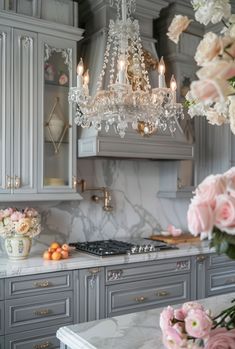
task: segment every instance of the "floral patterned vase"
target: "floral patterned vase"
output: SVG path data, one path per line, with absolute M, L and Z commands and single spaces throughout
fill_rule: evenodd
M 31 247 L 32 243 L 32 239 L 30 237 L 26 236 L 18 235 L 13 236 L 15 237 L 11 237 L 5 238 L 5 248 L 8 255 L 9 259 L 18 260 L 27 258 L 29 254 Z

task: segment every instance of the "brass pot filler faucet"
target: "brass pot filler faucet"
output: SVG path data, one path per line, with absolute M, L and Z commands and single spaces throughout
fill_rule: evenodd
M 103 195 L 102 196 L 94 195 L 91 196 L 91 200 L 95 202 L 96 203 L 101 202 L 99 201 L 103 200 L 103 210 L 107 212 L 111 212 L 113 209 L 112 205 L 111 207 L 111 202 L 112 198 L 110 190 L 106 187 L 88 188 L 87 189 L 87 184 L 85 180 L 83 179 L 82 178 L 79 182 L 79 183 L 81 187 L 81 192 L 89 191 L 93 191 L 102 192 Z

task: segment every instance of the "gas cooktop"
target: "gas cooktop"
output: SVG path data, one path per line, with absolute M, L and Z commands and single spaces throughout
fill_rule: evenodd
M 69 246 L 74 246 L 77 250 L 85 252 L 104 257 L 105 256 L 119 255 L 132 254 L 136 254 L 154 252 L 161 251 L 159 250 L 177 249 L 177 247 L 165 243 L 161 241 L 154 241 L 147 239 L 140 239 L 133 241 L 121 241 L 109 239 L 110 240 L 104 240 L 85 242 L 80 242 L 70 243 Z

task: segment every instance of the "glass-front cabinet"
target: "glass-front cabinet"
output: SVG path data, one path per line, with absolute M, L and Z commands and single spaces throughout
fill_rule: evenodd
M 73 85 L 76 78 L 76 48 L 77 42 L 81 37 L 83 30 L 76 28 L 50 23 L 44 23 L 37 19 L 27 19 L 18 15 L 0 11 L 0 149 L 0 202 L 20 201 L 67 200 L 78 200 L 82 198 L 77 191 L 77 185 L 76 170 L 77 166 L 76 141 L 76 126 L 73 120 L 73 110 L 68 101 L 69 87 Z M 34 31 L 28 31 L 29 22 Z
M 39 181 L 39 188 L 40 192 L 72 192 L 76 192 L 76 145 L 75 138 L 76 132 L 75 125 L 73 121 L 72 108 L 68 101 L 69 87 L 73 86 L 73 80 L 76 75 L 73 62 L 75 62 L 76 44 L 75 42 L 48 36 L 39 35 L 39 43 L 41 55 L 39 68 L 42 70 L 39 74 L 40 79 L 39 83 L 40 95 L 42 102 L 39 108 L 39 133 L 41 137 L 39 144 L 40 163 L 39 168 L 40 172 Z

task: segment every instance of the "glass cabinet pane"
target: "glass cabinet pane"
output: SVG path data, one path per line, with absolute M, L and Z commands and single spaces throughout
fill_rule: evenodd
M 44 126 L 43 169 L 43 187 L 60 187 L 71 186 L 72 178 L 71 170 L 72 154 L 72 125 L 70 105 L 69 106 L 68 99 L 69 87 L 71 83 L 71 71 L 70 67 L 71 59 L 71 49 L 63 49 L 55 48 L 45 44 L 44 49 L 45 49 L 44 70 Z

